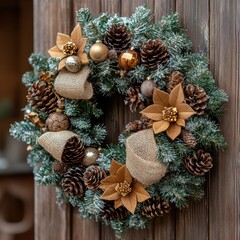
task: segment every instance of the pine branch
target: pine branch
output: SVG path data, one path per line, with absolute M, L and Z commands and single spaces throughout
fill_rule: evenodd
M 32 123 L 30 122 L 20 121 L 22 122 L 16 122 L 16 123 L 11 125 L 11 127 L 9 131 L 11 136 L 20 141 L 22 141 L 26 143 L 27 144 L 34 145 L 37 143 L 37 139 L 41 134 L 40 130 Z

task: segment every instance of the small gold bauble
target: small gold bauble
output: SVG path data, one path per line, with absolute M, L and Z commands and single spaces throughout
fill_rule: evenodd
M 106 45 L 104 45 L 101 41 L 97 40 L 95 44 L 90 48 L 90 52 L 89 53 L 92 60 L 96 62 L 100 62 L 104 61 L 108 57 L 108 53 L 109 51 Z
M 148 79 L 144 81 L 141 85 L 141 93 L 146 97 L 151 97 L 153 94 L 154 87 L 157 85 L 150 79 Z
M 128 71 L 135 68 L 139 63 L 140 61 L 139 55 L 136 51 L 132 50 L 127 50 L 127 51 L 120 54 L 119 59 L 119 65 L 121 69 Z
M 68 71 L 76 73 L 74 72 L 76 72 L 80 71 L 82 67 L 81 61 L 80 61 L 79 57 L 75 56 L 69 56 L 69 58 L 68 56 L 66 60 L 65 67 L 66 67 Z
M 89 166 L 95 164 L 97 159 L 98 159 L 99 155 L 99 151 L 97 149 L 92 147 L 87 147 L 89 148 L 85 148 L 85 150 L 82 164 L 85 166 Z

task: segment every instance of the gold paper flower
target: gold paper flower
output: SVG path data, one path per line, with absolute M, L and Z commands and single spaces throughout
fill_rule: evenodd
M 143 202 L 151 197 L 147 191 L 145 190 L 143 185 L 135 179 L 133 179 L 125 165 L 119 163 L 112 159 L 112 163 L 110 169 L 110 176 L 106 177 L 105 179 L 101 181 L 99 188 L 103 190 L 104 192 L 100 199 L 107 200 L 114 200 L 114 207 L 117 208 L 123 205 L 126 208 L 133 214 L 136 208 L 138 202 Z
M 184 95 L 182 85 L 178 84 L 169 94 L 154 87 L 153 98 L 153 104 L 144 109 L 141 113 L 145 116 L 151 119 L 153 123 L 152 122 L 153 129 L 155 134 L 166 131 L 167 135 L 173 140 L 181 133 L 181 127 L 185 127 L 185 120 L 189 118 L 196 113 L 188 104 L 183 103 L 184 99 Z
M 80 27 L 78 23 L 73 30 L 70 36 L 67 35 L 62 33 L 58 33 L 57 35 L 56 46 L 55 46 L 48 50 L 48 54 L 49 53 L 51 57 L 60 58 L 61 60 L 60 64 L 59 65 L 59 70 L 63 68 L 65 65 L 66 60 L 68 56 L 74 55 L 78 56 L 80 60 L 83 65 L 88 64 L 88 61 L 87 54 L 84 52 L 87 40 L 87 38 L 83 38 L 82 36 L 82 32 Z

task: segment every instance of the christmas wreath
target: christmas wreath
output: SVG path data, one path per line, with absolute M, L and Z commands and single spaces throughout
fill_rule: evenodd
M 190 52 L 192 45 L 185 32 L 181 29 L 177 12 L 163 18 L 153 24 L 150 10 L 142 6 L 137 8 L 135 13 L 129 18 L 103 13 L 95 20 L 88 9 L 80 9 L 77 13 L 78 24 L 69 35 L 58 33 L 55 47 L 49 49 L 50 58 L 34 53 L 29 60 L 35 71 L 25 73 L 22 80 L 28 90 L 24 121 L 18 122 L 11 126 L 10 132 L 15 138 L 28 143 L 28 162 L 33 168 L 35 179 L 38 183 L 56 186 L 58 203 L 68 202 L 78 208 L 82 217 L 96 220 L 111 226 L 119 237 L 129 228 L 146 228 L 152 218 L 160 216 L 168 212 L 171 206 L 186 207 L 190 198 L 200 200 L 204 194 L 202 187 L 205 181 L 205 175 L 213 166 L 212 151 L 225 148 L 226 143 L 220 132 L 218 122 L 223 110 L 223 103 L 227 101 L 227 94 L 217 87 L 208 67 L 208 60 L 202 54 Z M 101 146 L 107 134 L 105 126 L 98 119 L 103 113 L 99 105 L 101 98 L 110 96 L 114 94 L 125 95 L 125 104 L 133 111 L 140 112 L 141 118 L 127 124 L 126 129 L 120 134 L 118 143 Z

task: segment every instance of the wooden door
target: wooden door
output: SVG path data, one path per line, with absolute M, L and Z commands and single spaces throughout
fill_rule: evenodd
M 101 12 L 118 13 L 128 17 L 138 5 L 146 4 L 153 10 L 155 19 L 159 19 L 162 15 L 175 11 L 179 12 L 182 23 L 193 43 L 193 50 L 202 52 L 210 58 L 210 68 L 220 87 L 226 90 L 230 97 L 222 123 L 222 132 L 228 143 L 228 149 L 224 152 L 219 154 L 214 168 L 206 185 L 206 195 L 201 203 L 191 203 L 188 209 L 180 210 L 173 210 L 169 215 L 155 220 L 149 230 L 128 231 L 126 240 L 208 240 L 240 240 L 240 232 L 239 228 L 240 216 L 238 195 L 240 190 L 239 178 L 240 154 L 240 118 L 239 114 L 240 82 L 240 1 L 236 0 L 227 1 L 223 0 L 136 0 L 130 1 L 124 0 L 34 0 L 34 27 L 35 51 L 46 53 L 47 49 L 54 45 L 57 32 L 70 33 L 75 24 L 75 11 L 82 7 L 88 7 L 96 17 Z M 114 239 L 113 231 L 106 227 L 94 222 L 81 220 L 77 212 L 68 205 L 59 208 L 55 203 L 55 189 L 48 187 L 36 186 L 35 191 L 35 240 L 44 240 L 48 239 L 57 240 L 107 240 Z M 129 113 L 125 111 L 118 98 L 114 98 L 114 104 L 108 107 L 114 118 L 106 118 L 107 129 L 113 128 L 118 130 L 116 134 L 109 135 L 109 141 L 116 141 L 118 135 L 131 117 Z

